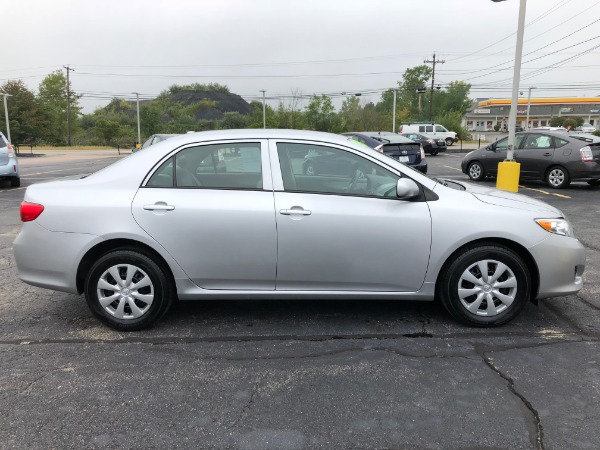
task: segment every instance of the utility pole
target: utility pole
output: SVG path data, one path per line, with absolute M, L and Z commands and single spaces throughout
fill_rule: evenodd
M 430 98 L 429 117 L 429 121 L 433 121 L 432 115 L 433 99 L 434 86 L 435 74 L 435 70 L 436 64 L 441 63 L 441 64 L 445 63 L 445 60 L 436 60 L 436 56 L 434 52 L 433 56 L 433 60 L 426 60 L 423 62 L 427 64 L 431 63 L 432 65 L 432 72 L 431 89 Z
M 265 99 L 265 95 L 266 91 L 264 90 L 259 91 L 262 92 L 263 96 L 263 128 L 266 129 L 266 112 Z
M 136 95 L 137 111 L 137 126 L 138 138 L 137 143 L 141 145 L 141 140 L 140 121 L 140 116 L 139 97 L 139 93 L 135 92 L 133 93 Z
M 396 121 L 396 113 L 397 95 L 397 89 L 394 89 L 393 92 L 394 95 L 393 99 L 393 133 L 395 133 Z
M 68 146 L 71 146 L 71 125 L 70 102 L 70 89 L 69 72 L 74 70 L 67 65 L 62 67 L 66 69 L 67 73 L 66 73 L 67 95 L 67 112 L 68 132 Z
M 530 111 L 531 103 L 531 93 L 532 89 L 534 89 L 537 87 L 529 87 L 528 90 L 528 102 L 527 106 L 526 123 L 526 129 L 528 130 L 530 129 L 529 122 Z
M 7 105 L 7 97 L 12 96 L 11 94 L 4 93 L 0 93 L 0 95 L 4 95 L 4 108 L 5 112 L 6 126 L 8 142 L 12 143 L 11 139 L 10 130 L 9 119 Z

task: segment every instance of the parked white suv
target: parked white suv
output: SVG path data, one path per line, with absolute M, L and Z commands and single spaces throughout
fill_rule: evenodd
M 409 133 L 425 133 L 434 136 L 439 139 L 444 139 L 447 146 L 449 146 L 458 141 L 457 134 L 454 132 L 447 130 L 443 125 L 432 123 L 425 123 L 409 122 L 401 125 L 399 131 L 400 134 Z
M 0 183 L 5 180 L 9 180 L 12 187 L 20 187 L 19 167 L 18 162 L 14 148 L 8 141 L 3 133 L 0 131 Z

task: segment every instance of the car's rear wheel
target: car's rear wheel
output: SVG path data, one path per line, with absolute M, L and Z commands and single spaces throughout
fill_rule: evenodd
M 165 314 L 171 304 L 175 293 L 166 271 L 149 256 L 134 250 L 118 249 L 104 255 L 90 268 L 85 281 L 85 296 L 89 307 L 95 316 L 110 327 L 120 331 L 133 331 L 149 327 Z
M 490 244 L 464 248 L 459 254 L 454 256 L 451 263 L 444 271 L 439 281 L 438 290 L 442 303 L 451 315 L 459 321 L 468 325 L 483 327 L 499 326 L 508 322 L 518 315 L 525 305 L 530 296 L 531 288 L 531 279 L 529 271 L 522 259 L 513 251 L 503 246 Z
M 447 146 L 449 147 L 453 145 L 454 141 L 452 138 L 446 138 L 445 141 Z
M 560 189 L 567 187 L 570 183 L 570 177 L 567 170 L 560 166 L 552 166 L 548 171 L 546 175 L 546 182 L 551 188 Z
M 11 187 L 20 187 L 21 184 L 20 179 L 19 177 L 13 177 L 10 179 Z
M 485 177 L 485 172 L 482 164 L 478 161 L 473 161 L 475 162 L 470 163 L 468 167 L 468 174 L 471 180 L 476 181 L 481 181 L 486 178 Z

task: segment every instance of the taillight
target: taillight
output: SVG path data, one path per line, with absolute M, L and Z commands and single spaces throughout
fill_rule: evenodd
M 9 158 L 13 158 L 15 156 L 14 149 L 12 145 L 13 144 L 8 143 L 8 156 Z
M 433 144 L 436 142 L 432 139 L 428 139 L 427 142 L 431 144 Z
M 33 221 L 42 213 L 44 209 L 43 205 L 22 201 L 20 209 L 21 220 L 24 222 Z
M 422 145 L 420 145 L 420 147 L 421 159 L 424 160 L 425 158 L 425 153 Z
M 584 162 L 593 162 L 593 154 L 591 148 L 588 146 L 586 146 L 580 149 L 581 159 Z

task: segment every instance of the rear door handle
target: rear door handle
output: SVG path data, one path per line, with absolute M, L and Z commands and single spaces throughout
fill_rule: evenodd
M 311 211 L 302 209 L 281 209 L 279 214 L 286 215 L 311 215 L 312 213 Z
M 175 209 L 175 206 L 166 204 L 167 203 L 162 202 L 158 202 L 154 204 L 144 205 L 143 208 L 144 210 L 153 211 L 170 211 Z
M 547 156 L 552 156 L 552 153 L 545 153 L 542 155 Z

